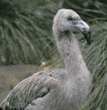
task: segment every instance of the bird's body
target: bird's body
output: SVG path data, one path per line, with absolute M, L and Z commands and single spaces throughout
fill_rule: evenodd
M 34 74 L 28 78 L 19 83 L 9 94 L 5 99 L 0 106 L 5 110 L 6 108 L 13 109 L 37 110 L 78 110 L 85 100 L 89 92 L 89 88 L 91 84 L 91 80 L 90 73 L 87 68 L 82 56 L 78 43 L 77 39 L 75 38 L 73 33 L 74 27 L 75 25 L 77 30 L 78 30 L 79 26 L 81 27 L 83 25 L 77 25 L 75 21 L 76 20 L 80 20 L 80 19 L 79 15 L 75 12 L 71 10 L 64 9 L 60 9 L 62 10 L 59 10 L 54 19 L 53 28 L 53 30 L 57 45 L 58 48 L 62 58 L 64 59 L 65 67 L 64 69 L 55 69 L 44 71 L 39 72 Z M 69 18 L 71 20 L 73 19 L 75 23 L 73 25 L 73 21 L 68 23 Z M 84 28 L 88 27 L 88 32 L 90 28 L 86 24 Z M 82 31 L 82 30 L 83 29 L 79 30 Z M 87 42 L 89 42 L 88 39 Z M 86 22 L 81 22 L 84 23 Z

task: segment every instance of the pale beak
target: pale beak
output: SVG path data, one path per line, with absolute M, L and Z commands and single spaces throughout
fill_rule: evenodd
M 79 19 L 80 20 L 76 20 L 74 23 L 74 26 L 76 30 L 81 31 L 79 32 L 83 33 L 84 37 L 87 41 L 87 42 L 90 46 L 91 42 L 91 34 L 89 25 L 85 22 L 83 20 Z

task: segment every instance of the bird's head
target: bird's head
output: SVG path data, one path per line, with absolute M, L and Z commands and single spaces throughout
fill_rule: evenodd
M 91 42 L 91 37 L 90 28 L 88 24 L 82 20 L 78 14 L 74 11 L 69 9 L 60 9 L 57 13 L 55 17 L 54 16 L 53 27 L 53 31 L 55 35 L 56 36 L 58 37 L 57 35 L 61 33 L 61 35 L 58 36 L 60 36 L 62 35 L 69 36 L 70 33 L 73 32 L 71 33 L 75 32 L 79 32 L 83 33 L 84 36 L 87 41 L 88 44 L 92 43 Z

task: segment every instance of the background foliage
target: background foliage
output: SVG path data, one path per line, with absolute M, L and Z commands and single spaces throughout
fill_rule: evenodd
M 1 65 L 22 64 L 33 64 L 40 65 L 42 61 L 46 61 L 52 59 L 56 60 L 60 59 L 60 57 L 57 50 L 51 28 L 52 28 L 52 21 L 54 16 L 58 9 L 63 8 L 70 8 L 74 10 L 80 15 L 82 19 L 89 23 L 91 27 L 92 33 L 92 43 L 89 47 L 86 43 L 86 42 L 80 34 L 76 36 L 80 42 L 81 48 L 86 62 L 89 69 L 92 74 L 92 80 L 93 84 L 91 88 L 89 96 L 86 102 L 82 107 L 81 109 L 84 110 L 106 110 L 107 108 L 107 48 L 107 25 L 106 21 L 107 17 L 107 8 L 106 1 L 102 0 L 97 0 L 93 1 L 89 0 L 77 0 L 73 1 L 69 0 L 36 0 L 0 0 L 0 55 L 0 63 Z

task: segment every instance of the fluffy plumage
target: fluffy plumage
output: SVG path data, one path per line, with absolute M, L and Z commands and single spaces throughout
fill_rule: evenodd
M 37 110 L 78 110 L 85 100 L 89 92 L 89 88 L 91 84 L 91 80 L 90 73 L 87 68 L 82 56 L 78 43 L 77 39 L 75 38 L 73 33 L 76 31 L 80 31 L 84 34 L 87 41 L 90 45 L 90 38 L 89 31 L 90 33 L 90 28 L 80 17 L 75 11 L 67 9 L 62 9 L 60 10 L 59 10 L 54 18 L 53 25 L 53 31 L 56 41 L 56 43 L 62 58 L 64 59 L 65 67 L 64 69 L 54 69 L 46 71 L 42 71 L 34 74 L 28 78 L 19 83 L 8 95 L 1 104 L 0 106 L 5 110 L 6 108 L 13 109 Z

